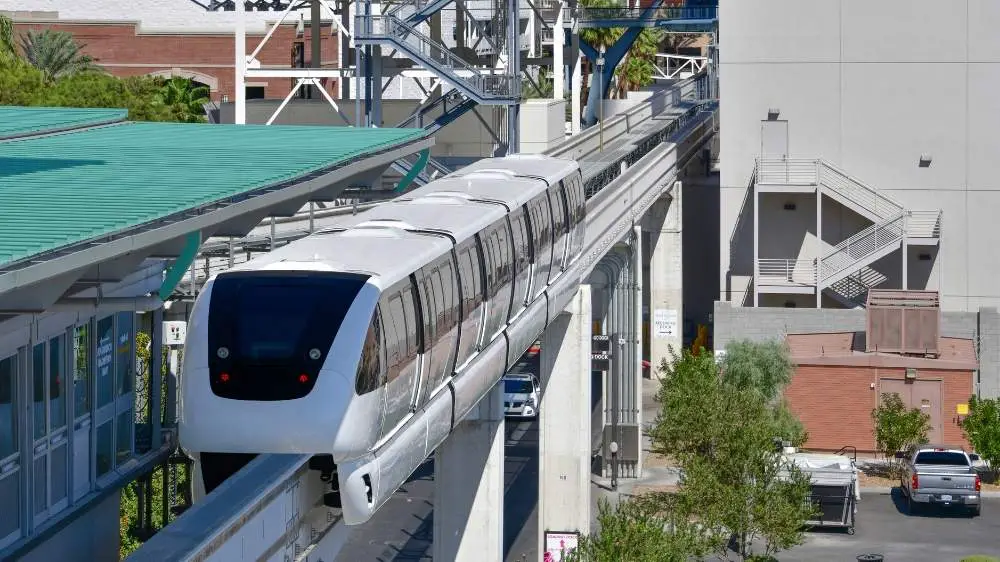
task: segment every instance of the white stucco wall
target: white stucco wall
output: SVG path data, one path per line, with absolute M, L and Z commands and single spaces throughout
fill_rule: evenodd
M 749 278 L 736 270 L 727 284 L 731 239 L 760 143 L 760 128 L 769 108 L 780 108 L 780 118 L 789 122 L 789 156 L 827 159 L 911 209 L 943 209 L 941 251 L 926 278 L 927 288 L 940 289 L 945 309 L 968 310 L 1000 305 L 1000 286 L 993 281 L 1000 272 L 1000 233 L 995 216 L 1000 205 L 1000 104 L 995 100 L 1000 82 L 1000 37 L 994 31 L 1000 20 L 1000 3 L 995 0 L 811 0 L 720 0 L 721 194 L 720 200 L 721 300 L 740 300 Z M 749 264 L 753 258 L 751 238 L 737 243 L 737 262 Z M 930 167 L 919 167 L 920 154 L 932 155 Z M 766 223 L 771 231 L 782 228 L 782 218 Z

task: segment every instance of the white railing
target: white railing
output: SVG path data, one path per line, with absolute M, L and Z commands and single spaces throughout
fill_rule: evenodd
M 882 194 L 876 189 L 853 177 L 830 163 L 820 159 L 788 159 L 760 158 L 757 162 L 757 180 L 760 185 L 812 185 L 821 186 L 831 192 L 829 195 L 836 196 L 848 205 L 852 204 L 880 218 L 890 218 L 903 211 L 902 205 Z
M 758 259 L 757 269 L 759 282 L 759 286 L 811 286 L 816 284 L 817 278 L 817 271 L 816 260 L 784 259 Z
M 887 221 L 876 223 L 850 237 L 833 247 L 820 261 L 820 280 L 825 281 L 837 275 L 863 261 L 870 258 L 886 248 L 892 246 L 897 246 L 901 240 L 904 233 L 905 213 L 900 213 Z
M 940 238 L 941 234 L 941 218 L 942 212 L 939 210 L 912 210 L 907 212 L 906 227 L 907 236 L 913 238 Z
M 845 172 L 825 161 L 817 160 L 817 171 L 820 184 L 826 189 L 832 191 L 856 205 L 882 218 L 888 218 L 893 217 L 904 210 L 903 206 L 882 194 L 874 188 L 849 175 Z
M 817 185 L 818 180 L 817 161 L 806 159 L 766 159 L 762 158 L 757 160 L 757 183 L 767 185 Z

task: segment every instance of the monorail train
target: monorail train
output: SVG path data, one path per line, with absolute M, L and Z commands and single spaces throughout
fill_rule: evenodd
M 557 296 L 553 284 L 580 256 L 584 242 L 585 196 L 578 163 L 534 154 L 484 160 L 352 218 L 349 225 L 325 229 L 209 279 L 192 309 L 179 385 L 179 437 L 181 446 L 197 460 L 198 490 L 206 494 L 259 453 L 312 454 L 310 465 L 332 483 L 347 525 L 367 521 L 492 387 L 571 298 L 576 284 L 563 283 Z

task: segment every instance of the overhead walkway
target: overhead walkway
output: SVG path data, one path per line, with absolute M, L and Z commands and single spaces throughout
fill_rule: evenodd
M 340 522 L 339 510 L 325 507 L 318 499 L 323 488 L 318 472 L 305 469 L 309 457 L 290 455 L 261 455 L 129 557 L 132 562 L 171 560 L 181 561 L 288 560 L 330 560 L 335 558 L 351 529 Z M 665 112 L 676 112 L 675 107 L 653 99 L 606 123 L 616 133 L 604 139 L 612 144 L 635 147 L 629 152 L 602 160 L 610 172 L 591 167 L 587 177 L 587 222 L 583 256 L 553 286 L 554 293 L 572 289 L 587 277 L 607 251 L 628 234 L 630 230 L 717 130 L 717 104 L 712 101 L 695 102 L 671 119 L 657 119 Z M 574 138 L 548 152 L 554 156 L 592 158 L 599 143 L 597 129 Z M 526 322 L 545 326 L 544 315 L 551 313 L 542 306 L 524 311 Z M 468 366 L 472 378 L 485 360 Z
M 293 214 L 308 200 L 335 200 L 346 187 L 373 173 L 380 174 L 395 160 L 430 147 L 434 142 L 423 129 L 371 129 L 276 126 L 269 127 L 127 122 L 123 110 L 0 107 L 0 336 L 7 351 L 30 353 L 42 314 L 58 311 L 73 311 L 73 322 L 119 311 L 153 312 L 153 372 L 159 372 L 161 307 L 193 260 L 202 242 L 213 235 L 243 236 L 267 216 Z M 0 509 L 15 526 L 0 550 L 0 559 L 21 559 L 98 506 L 120 488 L 164 461 L 177 446 L 168 429 L 172 422 L 168 411 L 166 420 L 158 416 L 128 429 L 135 434 L 118 442 L 116 447 L 126 446 L 100 476 L 74 476 L 70 503 L 55 513 L 50 505 L 39 506 L 31 474 L 38 461 L 39 443 L 1 459 L 0 486 L 9 493 L 0 496 Z M 93 403 L 89 411 L 70 410 L 70 429 L 48 445 L 60 452 L 63 472 L 75 462 L 95 463 L 96 450 L 91 445 L 113 421 L 101 422 L 102 411 Z M 64 396 L 96 395 L 97 376 L 63 378 Z M 34 419 L 29 408 L 17 407 L 15 431 L 32 434 Z M 151 410 L 158 413 L 165 377 L 155 376 L 150 383 Z M 126 421 L 133 418 L 135 396 L 125 393 L 115 403 Z M 25 370 L 18 368 L 14 388 L 33 388 Z M 45 317 L 48 332 L 73 327 L 53 324 L 62 318 Z M 295 146 L 296 150 L 276 150 L 274 146 Z M 34 515 L 49 509 L 45 520 Z M 2 502 L 19 497 L 14 506 Z
M 582 7 L 578 8 L 578 29 L 595 28 L 648 28 L 652 27 L 663 28 L 678 32 L 707 33 L 714 31 L 718 21 L 718 5 L 700 5 L 664 6 L 660 5 L 652 8 L 604 8 Z M 570 27 L 573 23 L 567 19 L 563 26 Z
M 702 85 L 707 76 L 703 74 L 680 82 L 617 116 L 607 119 L 603 131 L 605 150 L 601 152 L 600 129 L 594 129 L 570 138 L 547 151 L 547 155 L 575 159 L 580 163 L 584 176 L 588 195 L 610 182 L 621 173 L 622 165 L 633 165 L 644 152 L 636 150 L 641 146 L 655 146 L 663 141 L 662 135 L 671 134 L 677 126 L 693 114 L 692 109 L 701 104 L 700 97 L 704 92 Z M 245 238 L 237 239 L 218 238 L 207 241 L 193 266 L 177 289 L 176 298 L 191 298 L 211 275 L 247 261 L 257 253 L 269 251 L 303 237 L 317 230 L 338 224 L 340 218 L 362 212 L 378 203 L 369 203 L 336 208 L 307 207 L 290 217 L 276 217 L 254 228 Z M 365 196 L 388 200 L 398 193 L 374 190 L 365 192 Z

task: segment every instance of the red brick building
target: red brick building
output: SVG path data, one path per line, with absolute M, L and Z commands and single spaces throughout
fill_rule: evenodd
M 86 54 L 115 76 L 150 75 L 187 77 L 210 88 L 212 101 L 221 101 L 223 96 L 234 98 L 235 63 L 235 44 L 232 26 L 199 26 L 195 17 L 202 17 L 209 21 L 219 15 L 206 12 L 192 17 L 191 31 L 175 26 L 168 30 L 145 31 L 143 25 L 135 21 L 88 21 L 64 19 L 44 14 L 18 12 L 13 14 L 16 30 L 50 28 L 71 33 Z M 297 32 L 297 20 L 292 14 L 267 42 L 257 57 L 263 67 L 291 67 L 295 42 L 301 43 L 305 65 L 310 65 L 310 30 L 307 18 L 301 37 Z M 282 98 L 292 89 L 295 80 L 287 78 L 250 78 L 247 84 L 248 98 Z M 326 22 L 322 27 L 322 66 L 337 67 L 340 35 Z M 265 34 L 248 26 L 246 52 L 249 57 L 257 47 Z M 326 86 L 333 97 L 339 97 L 336 80 L 328 80 Z M 281 14 L 273 14 L 271 20 L 276 21 Z
M 974 372 L 978 367 L 972 340 L 940 337 L 936 358 L 886 353 L 864 352 L 863 332 L 844 333 L 788 334 L 787 340 L 796 371 L 785 393 L 793 412 L 798 415 L 809 433 L 806 449 L 834 451 L 849 445 L 867 453 L 875 450 L 874 429 L 871 415 L 882 393 L 897 392 L 908 406 L 918 408 L 930 415 L 932 428 L 928 438 L 933 442 L 968 446 L 961 428 L 956 406 L 966 403 L 974 391 Z

